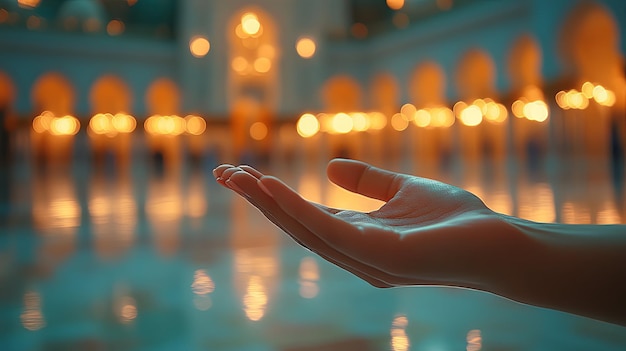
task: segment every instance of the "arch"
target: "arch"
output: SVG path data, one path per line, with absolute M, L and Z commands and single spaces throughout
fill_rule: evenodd
M 495 65 L 493 59 L 484 51 L 480 49 L 471 49 L 464 54 L 459 62 L 456 78 L 456 82 L 459 93 L 463 99 L 472 99 L 492 96 L 494 92 L 495 72 Z
M 252 6 L 241 9 L 233 14 L 228 22 L 227 38 L 229 57 L 228 81 L 229 91 L 229 103 L 231 107 L 238 103 L 239 98 L 250 98 L 255 99 L 261 104 L 273 110 L 277 99 L 280 54 L 279 49 L 278 30 L 274 20 L 268 13 L 257 7 Z M 257 25 L 246 31 L 242 24 L 247 21 L 251 21 Z
M 146 93 L 146 105 L 148 113 L 150 114 L 173 115 L 178 113 L 180 104 L 180 95 L 178 85 L 168 78 L 159 78 L 154 81 L 150 85 Z
M 71 83 L 66 77 L 59 73 L 55 72 L 50 72 L 39 77 L 33 86 L 31 97 L 35 112 L 49 111 L 56 115 L 60 116 L 73 113 L 75 101 L 75 90 Z
M 15 99 L 15 87 L 9 75 L 1 71 L 0 72 L 0 108 L 12 105 Z
M 611 12 L 595 2 L 584 2 L 575 7 L 568 16 L 561 33 L 562 51 L 565 62 L 573 67 L 575 73 L 588 79 L 602 79 L 608 77 L 616 72 L 607 72 L 607 68 L 618 66 L 621 60 L 619 52 L 619 31 L 617 23 Z
M 322 87 L 321 96 L 323 104 L 329 112 L 350 111 L 358 110 L 361 108 L 362 94 L 360 85 L 355 79 L 347 75 L 338 75 L 328 79 Z
M 542 55 L 541 50 L 536 40 L 530 35 L 526 34 L 519 37 L 515 42 L 510 51 L 508 62 L 508 71 L 511 81 L 513 90 L 518 92 L 528 86 L 536 86 L 538 87 L 542 85 L 541 69 Z
M 444 71 L 440 65 L 433 61 L 427 61 L 417 66 L 411 75 L 409 85 L 409 92 L 412 103 L 420 107 L 431 105 L 443 105 L 445 101 L 445 79 L 446 79 Z
M 370 85 L 370 100 L 373 104 L 370 107 L 386 114 L 393 114 L 397 108 L 400 94 L 397 81 L 392 74 L 386 72 L 382 72 L 375 75 L 372 79 Z
M 585 81 L 589 81 L 600 84 L 614 91 L 616 96 L 615 108 L 623 112 L 626 108 L 626 82 L 623 65 L 624 59 L 619 47 L 620 35 L 618 23 L 612 13 L 601 5 L 594 2 L 584 2 L 575 7 L 568 16 L 561 33 L 562 46 L 561 50 L 565 61 L 572 69 L 576 78 L 574 83 L 579 86 Z
M 124 112 L 130 112 L 132 101 L 132 94 L 126 83 L 120 78 L 114 75 L 102 75 L 92 86 L 89 97 L 91 105 L 91 109 L 92 113 L 102 113 L 107 112 L 111 113 Z

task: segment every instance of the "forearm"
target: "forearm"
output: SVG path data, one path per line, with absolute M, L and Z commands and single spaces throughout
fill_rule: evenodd
M 521 302 L 568 312 L 626 326 L 626 238 L 626 225 L 573 225 L 536 223 L 512 217 L 503 217 L 512 230 L 517 231 L 528 239 L 528 245 L 524 245 L 512 256 L 506 269 L 511 274 L 501 271 L 498 281 L 493 282 L 495 292 Z

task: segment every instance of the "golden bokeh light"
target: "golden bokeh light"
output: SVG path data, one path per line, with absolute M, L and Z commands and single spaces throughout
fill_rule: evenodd
M 393 10 L 399 10 L 403 8 L 405 4 L 405 1 L 403 0 L 386 0 L 386 3 L 389 8 Z
M 404 117 L 407 121 L 412 121 L 417 110 L 417 108 L 412 104 L 408 103 L 401 106 L 400 112 Z
M 391 337 L 391 350 L 396 351 L 406 351 L 410 349 L 410 341 L 406 331 L 408 324 L 408 318 L 404 315 L 397 315 L 392 322 L 392 327 L 390 331 Z
M 147 133 L 153 135 L 172 136 L 176 136 L 181 134 L 185 132 L 186 128 L 186 123 L 184 119 L 180 117 L 175 115 L 169 116 L 153 115 L 146 119 L 144 123 L 144 128 Z
M 370 129 L 373 130 L 381 130 L 385 128 L 387 124 L 387 118 L 384 113 L 378 112 L 370 112 L 368 114 L 370 122 Z
M 249 67 L 249 63 L 248 62 L 244 57 L 238 56 L 234 58 L 233 59 L 231 63 L 231 68 L 235 71 L 239 73 L 243 73 L 247 71 Z
M 243 297 L 243 303 L 244 311 L 248 319 L 252 321 L 258 321 L 263 318 L 264 315 L 267 308 L 268 298 L 266 288 L 264 285 L 262 278 L 256 275 L 251 275 L 248 281 L 245 294 Z
M 299 118 L 296 126 L 297 132 L 301 137 L 307 138 L 311 137 L 318 133 L 320 129 L 320 124 L 318 120 L 314 115 L 309 113 L 305 113 Z
M 405 116 L 401 113 L 397 113 L 392 116 L 391 121 L 391 125 L 394 130 L 399 131 L 403 131 L 407 129 L 409 124 L 409 122 Z
M 20 7 L 25 8 L 34 8 L 38 6 L 40 2 L 40 0 L 18 0 L 17 2 Z
M 249 132 L 252 139 L 259 141 L 263 140 L 267 137 L 268 133 L 268 129 L 266 124 L 262 122 L 254 122 L 250 127 Z
M 247 12 L 242 15 L 241 20 L 241 28 L 246 35 L 252 36 L 258 34 L 261 28 L 261 24 L 256 14 L 251 12 Z
M 337 113 L 332 119 L 332 131 L 339 134 L 344 134 L 348 133 L 353 130 L 354 124 L 352 118 L 348 114 L 344 113 Z
M 118 113 L 114 115 L 107 113 L 100 113 L 93 116 L 90 120 L 88 126 L 89 132 L 110 137 L 114 137 L 120 133 L 127 134 L 134 131 L 136 127 L 136 120 L 134 117 L 124 113 Z
M 459 118 L 462 123 L 467 126 L 478 126 L 482 122 L 483 118 L 482 111 L 480 107 L 476 105 L 471 105 L 461 111 Z
M 199 58 L 206 56 L 210 50 L 210 43 L 206 37 L 200 36 L 195 36 L 190 39 L 189 44 L 189 48 L 191 53 L 194 57 Z
M 255 60 L 253 65 L 255 70 L 259 73 L 266 73 L 270 71 L 272 64 L 271 60 L 269 58 L 265 57 L 260 57 Z
M 353 130 L 359 132 L 365 131 L 369 129 L 370 125 L 370 121 L 368 117 L 365 113 L 359 112 L 352 112 L 354 113 L 350 113 L 350 115 L 353 121 Z
M 80 123 L 77 118 L 67 115 L 61 117 L 53 118 L 50 123 L 50 127 L 49 132 L 53 135 L 64 135 L 68 136 L 77 134 L 80 128 Z
M 312 38 L 308 37 L 302 37 L 300 38 L 299 38 L 296 44 L 296 50 L 299 55 L 303 58 L 307 59 L 313 57 L 316 51 L 316 44 L 314 40 Z
M 187 133 L 193 135 L 202 135 L 205 131 L 207 126 L 206 121 L 202 117 L 194 115 L 189 115 L 185 117 L 185 125 Z
M 413 122 L 416 126 L 423 128 L 429 126 L 431 121 L 431 115 L 429 111 L 425 109 L 421 109 L 415 112 Z

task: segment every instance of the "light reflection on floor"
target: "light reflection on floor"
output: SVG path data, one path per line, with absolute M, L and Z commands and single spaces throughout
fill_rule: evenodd
M 434 288 L 376 289 L 297 246 L 244 201 L 214 184 L 209 167 L 160 172 L 152 171 L 149 163 L 140 163 L 124 175 L 77 165 L 73 170 L 36 172 L 27 164 L 19 164 L 4 174 L 0 247 L 0 350 L 108 350 L 395 350 L 558 350 L 575 349 L 614 350 L 626 347 L 624 328 L 556 312 L 524 306 L 487 294 L 467 290 Z M 549 162 L 533 171 L 515 164 L 453 164 L 444 169 L 430 165 L 389 162 L 383 166 L 449 182 L 475 192 L 494 210 L 539 221 L 559 221 L 569 223 L 625 223 L 626 216 L 623 184 L 613 182 L 608 167 Z M 309 199 L 337 207 L 371 211 L 381 203 L 352 195 L 323 180 L 324 165 L 298 162 L 299 166 L 277 164 L 264 169 L 281 177 Z

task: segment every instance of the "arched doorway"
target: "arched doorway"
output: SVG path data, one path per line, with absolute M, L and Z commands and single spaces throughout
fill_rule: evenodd
M 131 153 L 131 137 L 130 133 L 136 127 L 136 121 L 134 117 L 129 115 L 133 99 L 132 94 L 126 83 L 120 78 L 114 75 L 104 75 L 97 80 L 91 88 L 89 96 L 92 116 L 87 130 L 92 146 L 94 158 L 98 163 L 103 162 L 108 150 L 114 154 L 119 165 L 125 168 L 129 165 Z M 104 129 L 101 121 L 112 121 L 104 124 Z
M 536 157 L 547 149 L 548 115 L 549 110 L 543 91 L 543 80 L 541 74 L 542 55 L 539 45 L 531 35 L 522 35 L 516 40 L 511 49 L 508 60 L 508 71 L 511 83 L 512 105 L 513 115 L 518 118 L 511 118 L 512 134 L 512 144 L 517 158 Z
M 473 106 L 472 111 L 476 111 L 476 119 L 469 123 L 463 118 L 457 123 L 459 134 L 459 147 L 464 159 L 475 160 L 482 156 L 502 159 L 506 153 L 506 130 L 505 125 L 506 111 L 496 114 L 499 118 L 488 121 L 485 109 L 487 99 L 495 100 L 495 90 L 494 85 L 496 76 L 495 65 L 492 58 L 485 51 L 478 49 L 471 49 L 463 55 L 459 63 L 456 78 L 456 83 L 459 94 L 463 102 L 468 105 Z
M 278 30 L 272 17 L 260 8 L 254 7 L 249 7 L 236 12 L 231 18 L 227 27 L 227 37 L 229 57 L 228 82 L 228 97 L 231 116 L 232 145 L 234 156 L 240 159 L 250 157 L 254 159 L 268 157 L 270 151 L 273 132 L 272 124 L 276 110 L 280 75 Z
M 436 121 L 433 117 L 440 114 L 449 112 L 449 116 L 452 117 L 452 113 L 446 106 L 446 99 L 445 95 L 446 85 L 446 76 L 444 71 L 440 65 L 433 61 L 428 61 L 420 64 L 416 67 L 411 75 L 409 89 L 411 103 L 415 105 L 416 109 L 422 113 L 428 113 L 428 122 L 419 121 L 414 119 L 415 124 L 413 145 L 417 148 L 417 158 L 421 161 L 417 164 L 424 164 L 428 162 L 442 161 L 450 157 L 452 150 L 452 135 L 450 127 L 454 120 L 448 121 Z
M 98 113 L 114 113 L 121 112 L 130 113 L 133 99 L 133 96 L 127 84 L 120 78 L 114 75 L 103 75 L 93 84 L 89 95 L 91 106 L 91 111 L 93 114 Z
M 40 113 L 43 111 L 50 111 L 56 116 L 68 115 L 73 113 L 75 101 L 75 94 L 74 89 L 69 80 L 61 74 L 56 72 L 51 72 L 43 75 L 36 81 L 32 89 L 31 97 L 33 105 L 34 113 Z
M 572 72 L 573 78 L 566 89 L 574 89 L 581 90 L 584 83 L 589 82 L 595 86 L 600 85 L 614 93 L 615 99 L 609 106 L 597 103 L 593 101 L 595 97 L 591 97 L 583 112 L 575 109 L 564 111 L 565 118 L 575 125 L 567 129 L 566 137 L 575 142 L 579 150 L 588 155 L 595 157 L 605 157 L 615 150 L 615 143 L 620 144 L 622 156 L 626 140 L 626 79 L 624 75 L 623 57 L 619 48 L 619 31 L 617 23 L 611 12 L 595 2 L 585 2 L 576 7 L 569 15 L 562 30 L 561 37 L 562 45 L 561 49 L 566 66 Z
M 328 79 L 323 85 L 320 93 L 325 112 L 329 114 L 346 113 L 362 111 L 362 90 L 360 85 L 353 77 L 346 75 L 338 75 Z M 332 128 L 328 128 L 328 140 L 330 149 L 331 157 L 358 157 L 363 150 L 360 146 L 362 139 L 359 137 L 362 132 L 358 132 L 339 133 L 335 133 Z M 322 122 L 322 129 L 328 123 Z

